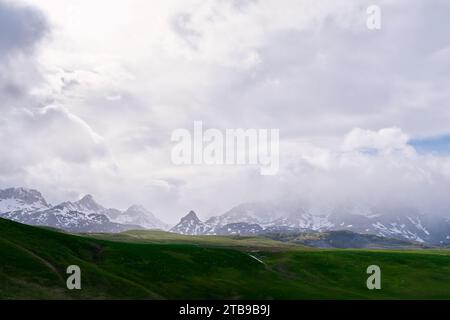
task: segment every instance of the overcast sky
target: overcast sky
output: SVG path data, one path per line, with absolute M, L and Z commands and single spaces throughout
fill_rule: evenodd
M 162 219 L 172 223 L 193 208 L 202 217 L 219 214 L 242 202 L 265 200 L 284 202 L 300 200 L 315 203 L 354 202 L 370 205 L 389 202 L 419 207 L 425 212 L 450 212 L 450 43 L 450 2 L 446 0 L 337 1 L 333 0 L 210 0 L 34 0 L 12 1 L 0 0 L 0 187 L 21 186 L 39 189 L 52 203 L 76 199 L 89 192 L 104 206 L 124 208 L 134 203 L 142 204 Z M 210 128 L 280 128 L 281 148 L 281 169 L 276 176 L 261 176 L 256 167 L 190 167 L 173 165 L 170 159 L 171 133 L 178 128 L 191 128 L 197 119 Z M 378 4 L 382 11 L 382 29 L 374 32 L 366 27 L 366 9 L 371 4 Z

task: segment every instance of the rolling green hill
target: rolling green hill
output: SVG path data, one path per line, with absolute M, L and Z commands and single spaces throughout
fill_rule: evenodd
M 138 231 L 115 235 L 78 236 L 41 228 L 32 227 L 0 219 L 0 299 L 129 299 L 300 299 L 450 299 L 450 252 L 444 250 L 388 251 L 341 250 L 317 250 L 267 239 L 252 238 L 204 237 L 188 237 L 158 232 Z M 70 265 L 79 265 L 82 271 L 82 291 L 68 291 L 65 285 L 66 269 Z M 366 288 L 366 267 L 374 263 L 382 268 L 382 290 L 370 291 Z

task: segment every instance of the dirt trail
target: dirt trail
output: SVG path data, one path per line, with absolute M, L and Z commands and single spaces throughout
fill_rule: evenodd
M 64 278 L 62 277 L 58 271 L 55 266 L 54 266 L 49 262 L 43 258 L 31 251 L 15 243 L 5 239 L 1 239 L 10 245 L 15 247 L 20 250 L 28 254 L 43 264 L 55 274 L 56 274 L 59 279 L 63 282 L 65 282 Z

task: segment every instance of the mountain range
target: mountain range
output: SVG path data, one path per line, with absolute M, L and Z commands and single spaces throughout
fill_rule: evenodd
M 167 225 L 162 222 L 143 207 L 134 205 L 125 211 L 106 208 L 97 203 L 91 195 L 87 195 L 75 202 L 67 201 L 54 206 L 48 203 L 39 191 L 25 188 L 9 188 L 0 191 L 0 217 L 30 225 L 47 226 L 56 228 L 71 232 L 102 233 L 114 233 L 134 229 L 166 229 Z
M 52 227 L 71 232 L 100 233 L 115 233 L 135 229 L 158 229 L 186 235 L 235 235 L 248 236 L 273 234 L 322 233 L 337 231 L 348 231 L 356 234 L 369 235 L 418 243 L 419 244 L 450 245 L 450 219 L 422 213 L 412 208 L 396 207 L 361 207 L 353 206 L 329 208 L 318 210 L 300 206 L 277 205 L 266 203 L 246 203 L 239 205 L 220 215 L 214 216 L 204 221 L 200 220 L 194 211 L 190 211 L 178 224 L 171 228 L 142 206 L 132 205 L 126 210 L 106 208 L 96 202 L 90 194 L 75 202 L 68 201 L 55 205 L 49 204 L 38 190 L 24 188 L 8 188 L 0 191 L 0 217 L 26 224 Z
M 192 210 L 170 231 L 188 235 L 260 235 L 274 233 L 286 233 L 301 232 L 308 233 L 336 231 L 349 231 L 360 234 L 364 234 L 434 245 L 450 245 L 450 219 L 421 213 L 414 209 L 408 208 L 366 208 L 359 211 L 355 208 L 335 208 L 325 213 L 320 214 L 314 213 L 307 209 L 301 208 L 291 208 L 261 203 L 245 203 L 233 208 L 224 214 L 210 218 L 203 223 Z

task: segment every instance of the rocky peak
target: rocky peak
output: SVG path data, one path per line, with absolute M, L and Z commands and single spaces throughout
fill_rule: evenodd
M 47 204 L 41 193 L 38 191 L 33 189 L 29 189 L 20 187 L 21 188 L 10 188 L 2 190 L 0 190 L 0 199 L 18 199 L 30 204 L 33 203 L 40 202 L 44 204 Z
M 81 199 L 74 203 L 77 205 L 89 210 L 97 211 L 103 209 L 103 207 L 97 203 L 94 199 L 92 195 L 86 195 Z
M 191 210 L 186 216 L 181 219 L 181 222 L 192 221 L 196 223 L 201 223 L 201 220 L 200 220 L 195 212 Z
M 173 232 L 184 234 L 189 234 L 194 235 L 201 234 L 204 232 L 205 226 L 198 217 L 194 211 L 190 211 L 187 215 L 183 217 L 177 225 L 170 230 Z

